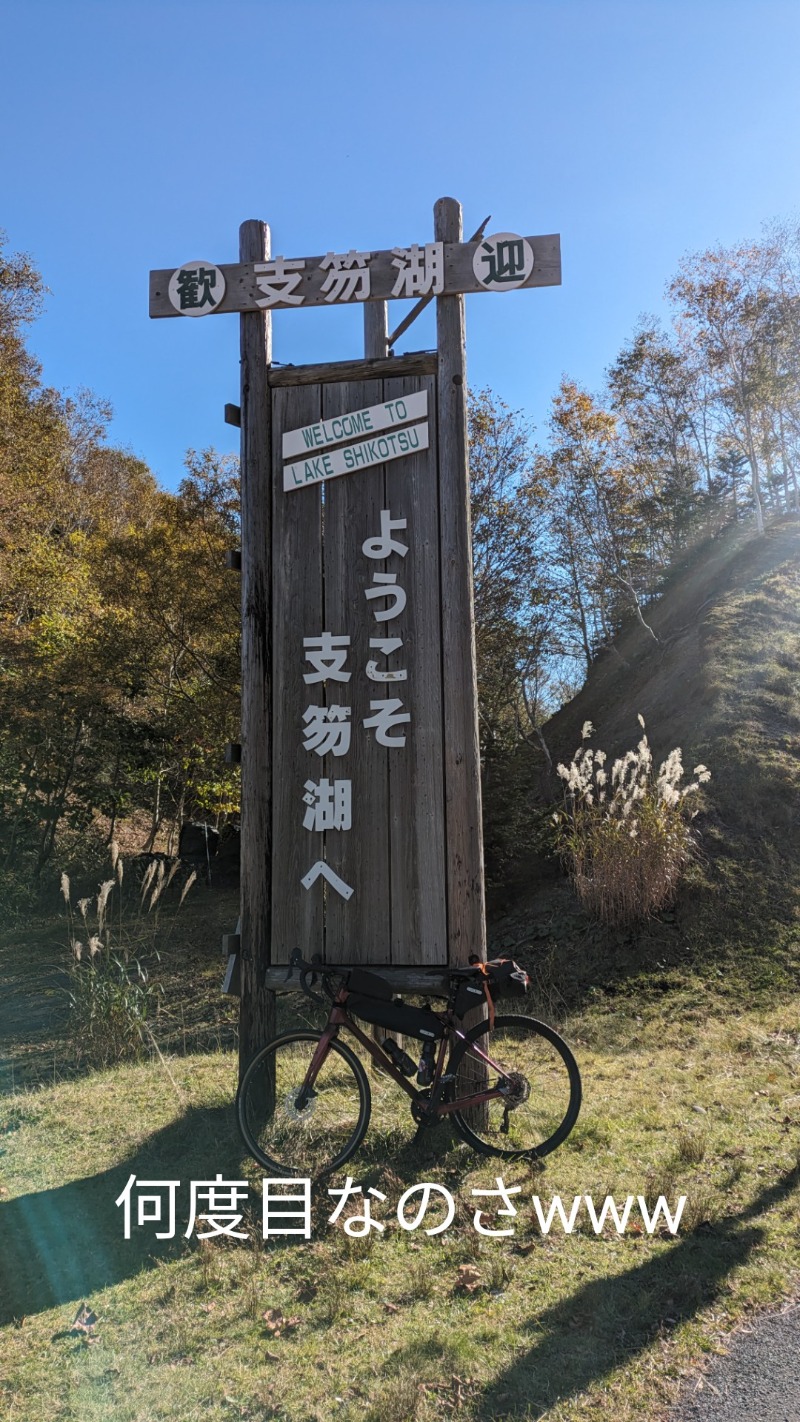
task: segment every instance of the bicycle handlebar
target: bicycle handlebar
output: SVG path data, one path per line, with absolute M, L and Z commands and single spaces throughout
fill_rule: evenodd
M 293 970 L 298 970 L 301 988 L 304 994 L 319 1004 L 325 1006 L 325 999 L 318 993 L 313 991 L 313 985 L 318 977 L 329 1000 L 333 1001 L 336 995 L 330 986 L 327 979 L 341 970 L 334 966 L 326 966 L 316 957 L 309 962 L 303 959 L 302 954 L 299 949 L 295 949 L 291 956 L 287 971 L 287 981 Z M 311 976 L 312 986 L 307 981 Z
M 312 991 L 318 977 L 328 999 L 333 1002 L 337 992 L 329 985 L 329 978 L 337 976 L 346 976 L 354 965 L 324 965 L 316 954 L 310 962 L 304 960 L 300 949 L 294 949 L 287 970 L 287 980 L 295 969 L 299 974 L 301 988 L 305 995 L 324 1006 L 326 1001 L 319 993 Z M 432 970 L 446 973 L 450 979 L 457 979 L 473 976 L 480 960 L 477 955 L 473 955 L 469 966 L 455 967 L 444 966 L 440 968 L 432 966 Z M 370 970 L 380 974 L 380 966 Z M 307 982 L 310 976 L 312 986 Z

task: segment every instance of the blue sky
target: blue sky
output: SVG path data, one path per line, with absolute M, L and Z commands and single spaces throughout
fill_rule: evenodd
M 50 289 L 45 314 L 31 334 L 48 383 L 64 388 L 90 387 L 114 404 L 113 438 L 147 460 L 164 484 L 175 487 L 187 446 L 236 450 L 238 436 L 221 421 L 224 402 L 238 399 L 238 319 L 149 321 L 146 273 L 194 258 L 236 261 L 238 223 L 249 216 L 271 222 L 274 252 L 293 256 L 431 240 L 433 201 L 446 193 L 462 200 L 468 230 L 492 213 L 491 229 L 562 235 L 563 287 L 467 298 L 469 383 L 490 386 L 544 430 L 549 403 L 564 371 L 594 389 L 641 312 L 663 310 L 663 287 L 684 253 L 757 236 L 765 220 L 797 213 L 800 6 L 793 0 L 637 0 L 637 4 L 584 0 L 467 0 L 220 3 L 0 0 L 4 57 L 0 105 L 0 220 L 12 249 L 30 252 Z M 293 362 L 343 358 L 361 354 L 361 310 L 278 312 L 274 319 L 274 358 Z M 407 334 L 406 349 L 433 344 L 433 324 L 423 319 Z

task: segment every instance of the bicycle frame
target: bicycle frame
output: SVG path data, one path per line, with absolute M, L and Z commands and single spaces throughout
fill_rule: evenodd
M 305 1102 L 329 1053 L 331 1044 L 339 1034 L 340 1028 L 345 1027 L 355 1036 L 375 1063 L 395 1081 L 424 1114 L 434 1117 L 442 1116 L 454 1111 L 462 1111 L 503 1096 L 499 1087 L 460 1097 L 450 1102 L 439 1101 L 438 1097 L 443 1083 L 445 1056 L 449 1047 L 451 1055 L 456 1040 L 466 1041 L 466 1034 L 449 1021 L 447 1025 L 448 1030 L 441 1040 L 430 1088 L 419 1090 L 399 1071 L 389 1057 L 375 1041 L 360 1029 L 346 1011 L 345 1003 L 337 998 L 331 1008 L 327 1022 L 314 1053 L 297 1099 L 298 1106 Z M 465 1055 L 470 1055 L 502 1076 L 507 1075 L 502 1067 L 473 1042 L 467 1042 Z

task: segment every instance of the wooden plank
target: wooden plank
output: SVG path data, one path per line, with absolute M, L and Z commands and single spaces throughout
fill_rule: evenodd
M 397 684 L 396 692 L 412 715 L 405 748 L 390 756 L 391 962 L 446 964 L 447 944 L 445 872 L 441 623 L 439 561 L 439 498 L 435 441 L 432 449 L 386 468 L 386 505 L 393 518 L 407 518 L 408 529 L 396 536 L 410 548 L 405 559 L 393 558 L 392 567 L 403 565 L 398 578 L 407 594 L 407 603 L 391 630 L 403 639 L 403 646 L 386 665 L 407 668 L 408 680 Z M 421 387 L 418 379 L 386 380 L 383 394 L 387 400 L 409 395 Z M 436 429 L 435 378 L 429 376 L 423 386 L 428 396 L 429 423 Z
M 293 386 L 307 384 L 324 384 L 372 379 L 381 379 L 388 376 L 435 374 L 437 369 L 437 354 L 433 351 L 421 351 L 383 358 L 374 358 L 322 363 L 299 366 L 289 365 L 271 368 L 269 378 L 271 386 Z
M 394 991 L 447 998 L 449 992 L 449 977 L 441 968 L 406 967 L 380 964 L 379 968 L 380 974 L 390 985 Z M 267 970 L 266 984 L 271 990 L 276 992 L 295 993 L 302 991 L 299 974 L 282 966 L 274 966 Z M 354 960 L 340 965 L 344 972 L 349 967 L 359 966 Z M 381 1040 L 388 1034 L 385 1029 L 379 1029 Z
M 208 314 L 259 310 L 258 301 L 264 299 L 253 261 L 234 264 L 218 264 L 226 283 L 224 296 Z M 473 259 L 481 243 L 444 242 L 444 294 L 482 293 L 486 290 L 473 271 Z M 561 284 L 560 238 L 558 234 L 526 236 L 534 255 L 533 271 L 520 289 Z M 300 279 L 288 296 L 302 298 L 302 307 L 359 303 L 355 292 L 344 301 L 329 302 L 323 287 L 329 273 L 322 267 L 323 255 L 289 260 L 303 262 L 304 266 L 297 272 Z M 369 262 L 370 286 L 368 301 L 386 301 L 425 293 L 418 291 L 393 293 L 398 274 L 392 249 L 372 253 Z M 171 317 L 180 315 L 169 300 L 168 285 L 178 265 L 172 268 L 153 270 L 150 274 L 150 317 Z M 295 300 L 277 300 L 270 309 L 296 309 Z
M 486 947 L 479 747 L 478 733 L 468 454 L 464 297 L 459 295 L 437 297 L 439 479 L 440 483 L 441 575 L 444 708 L 444 733 L 449 961 L 454 965 L 466 964 L 471 952 L 484 957 Z M 456 242 L 461 234 L 461 207 L 454 199 L 443 198 L 434 208 L 436 237 L 446 242 Z
M 321 418 L 321 388 L 315 386 L 280 390 L 271 393 L 274 433 L 272 495 L 274 543 L 273 637 L 275 674 L 273 731 L 275 751 L 273 822 L 273 907 L 272 930 L 275 962 L 286 963 L 296 947 L 307 959 L 324 948 L 322 883 L 305 890 L 300 881 L 321 856 L 321 837 L 303 827 L 305 781 L 319 781 L 322 760 L 304 747 L 303 714 L 309 704 L 325 704 L 316 687 L 305 683 L 302 676 L 309 670 L 304 654 L 303 637 L 316 635 L 324 629 L 323 615 L 321 490 L 312 486 L 288 498 L 282 490 L 281 431 Z
M 239 1039 L 240 1071 L 275 1031 L 274 997 L 264 986 L 263 975 L 271 960 L 271 840 L 272 750 L 270 734 L 272 696 L 271 593 L 272 584 L 271 473 L 271 419 L 267 374 L 271 356 L 271 322 L 268 314 L 244 314 L 240 319 L 241 386 L 241 544 L 242 671 L 241 896 L 241 997 Z M 269 227 L 258 221 L 247 221 L 240 227 L 240 256 L 246 263 L 268 257 L 270 247 Z
M 329 777 L 351 780 L 353 824 L 350 830 L 325 833 L 325 860 L 355 892 L 346 903 L 336 891 L 326 893 L 325 961 L 388 962 L 390 951 L 388 756 L 402 753 L 378 745 L 374 730 L 365 729 L 362 722 L 371 715 L 370 700 L 381 694 L 365 674 L 371 636 L 389 636 L 386 623 L 377 624 L 364 591 L 372 585 L 373 574 L 386 566 L 362 554 L 363 541 L 380 532 L 380 512 L 384 505 L 385 478 L 383 465 L 361 471 L 356 478 L 336 480 L 324 488 L 324 573 L 325 623 L 318 629 L 352 637 L 346 667 L 352 672 L 349 684 L 327 683 L 327 700 L 351 706 L 352 741 L 347 757 L 326 757 L 325 772 Z M 383 394 L 381 382 L 357 382 L 323 387 L 323 419 L 328 419 L 379 402 Z M 305 494 L 285 495 L 287 503 Z

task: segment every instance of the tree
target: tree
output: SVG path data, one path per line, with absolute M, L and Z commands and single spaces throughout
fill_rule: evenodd
M 655 322 L 642 322 L 607 373 L 612 410 L 618 419 L 627 448 L 626 455 L 641 491 L 639 509 L 647 530 L 650 562 L 654 570 L 665 568 L 678 552 L 684 549 L 701 508 L 700 488 L 703 477 L 710 483 L 710 461 L 707 424 L 697 372 Z
M 715 248 L 684 260 L 668 289 L 677 310 L 679 327 L 701 353 L 717 384 L 717 400 L 726 414 L 728 440 L 740 448 L 750 471 L 750 491 L 758 534 L 764 533 L 763 440 L 760 436 L 761 415 L 770 398 L 771 338 L 775 316 L 774 289 L 778 271 L 779 249 L 772 241 L 729 248 Z
M 491 756 L 492 750 L 512 743 L 530 726 L 525 687 L 542 680 L 536 676 L 550 633 L 550 592 L 546 557 L 547 483 L 533 457 L 529 430 L 522 419 L 487 389 L 471 396 L 469 410 L 470 467 L 474 589 L 481 737 L 484 757 Z
M 611 640 L 627 612 L 633 611 L 644 628 L 656 638 L 643 616 L 642 604 L 651 591 L 646 520 L 647 474 L 628 460 L 615 414 L 605 410 L 585 391 L 566 378 L 554 400 L 551 424 L 554 440 L 546 459 L 551 478 L 558 563 L 565 573 L 562 582 L 566 605 L 578 622 L 587 668 L 596 649 Z

